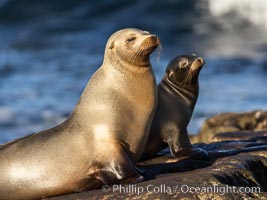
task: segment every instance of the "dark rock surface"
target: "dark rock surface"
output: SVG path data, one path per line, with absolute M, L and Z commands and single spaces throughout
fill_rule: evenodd
M 211 199 L 267 199 L 267 130 L 263 130 L 266 125 L 266 118 L 257 116 L 265 116 L 267 113 L 262 111 L 255 111 L 247 113 L 239 114 L 231 113 L 221 114 L 207 120 L 196 140 L 200 142 L 194 144 L 194 148 L 200 148 L 208 152 L 208 154 L 179 158 L 173 158 L 170 154 L 168 149 L 164 150 L 158 157 L 138 164 L 139 169 L 144 170 L 145 181 L 134 185 L 126 185 L 105 187 L 105 192 L 101 189 L 51 198 L 56 200 L 81 199 L 198 199 L 202 200 Z M 218 130 L 224 130 L 222 133 Z

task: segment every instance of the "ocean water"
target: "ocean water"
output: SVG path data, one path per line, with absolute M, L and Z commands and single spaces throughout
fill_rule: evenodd
M 70 113 L 77 102 L 87 82 L 95 71 L 101 64 L 106 41 L 113 32 L 122 28 L 133 27 L 145 30 L 157 34 L 160 38 L 163 49 L 154 53 L 151 57 L 153 66 L 158 82 L 162 78 L 166 66 L 171 59 L 177 55 L 194 53 L 204 58 L 206 63 L 200 74 L 200 95 L 189 128 L 189 133 L 197 133 L 201 125 L 206 118 L 221 112 L 240 112 L 258 109 L 267 109 L 267 56 L 267 1 L 263 0 L 226 0 L 222 1 L 216 0 L 160 0 L 142 1 L 104 0 L 100 1 L 72 0 L 45 1 L 37 0 L 0 0 L 0 137 L 0 143 L 54 126 L 64 120 Z

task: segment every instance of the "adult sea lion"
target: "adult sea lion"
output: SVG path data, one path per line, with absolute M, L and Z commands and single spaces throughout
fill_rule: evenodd
M 111 35 L 106 46 L 103 64 L 95 73 L 90 80 L 82 94 L 79 101 L 68 119 L 58 126 L 9 143 L 0 148 L 0 199 L 37 199 L 98 188 L 105 184 L 136 182 L 142 180 L 142 176 L 136 170 L 135 163 L 140 158 L 147 140 L 157 100 L 156 81 L 150 64 L 150 55 L 159 44 L 159 37 L 137 29 L 123 29 Z
M 190 121 L 198 96 L 199 91 L 198 76 L 201 69 L 204 63 L 203 59 L 194 55 L 184 55 L 175 57 L 168 65 L 166 69 L 166 72 L 162 80 L 158 85 L 158 104 L 151 128 L 148 141 L 142 157 L 142 160 L 153 157 L 160 151 L 169 145 L 172 156 L 180 156 L 191 153 L 192 149 L 192 145 L 191 145 L 187 130 L 187 126 Z M 195 149 L 195 153 L 201 153 L 201 150 Z

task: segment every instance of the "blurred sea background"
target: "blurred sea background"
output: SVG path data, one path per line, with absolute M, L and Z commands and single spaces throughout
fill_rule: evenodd
M 113 32 L 123 28 L 133 27 L 146 30 L 159 36 L 163 47 L 159 61 L 157 53 L 152 54 L 151 58 L 157 81 L 161 80 L 168 62 L 177 55 L 194 53 L 204 58 L 206 63 L 200 74 L 200 95 L 189 128 L 189 133 L 197 133 L 204 119 L 221 112 L 239 112 L 257 109 L 267 109 L 267 0 L 152 0 L 148 1 L 138 0 L 127 1 L 123 0 L 28 0 L 0 0 L 0 143 L 54 126 L 63 121 L 70 113 L 77 102 L 85 86 L 92 75 L 102 62 L 105 45 L 108 38 Z

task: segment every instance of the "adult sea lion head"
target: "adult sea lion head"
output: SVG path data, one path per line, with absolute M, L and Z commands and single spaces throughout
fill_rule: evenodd
M 166 69 L 166 78 L 174 84 L 177 85 L 188 85 L 196 83 L 197 85 L 198 81 L 198 76 L 200 71 L 204 64 L 204 60 L 200 57 L 198 57 L 194 55 L 181 55 L 183 56 L 178 56 L 171 60 Z
M 153 51 L 160 43 L 159 38 L 155 35 L 149 33 L 149 32 L 131 28 L 126 28 L 128 29 L 123 29 L 112 34 L 109 39 L 106 46 L 105 53 L 104 63 L 109 62 L 107 63 L 111 64 L 115 66 L 128 64 L 134 68 L 139 67 L 150 67 L 150 55 Z

